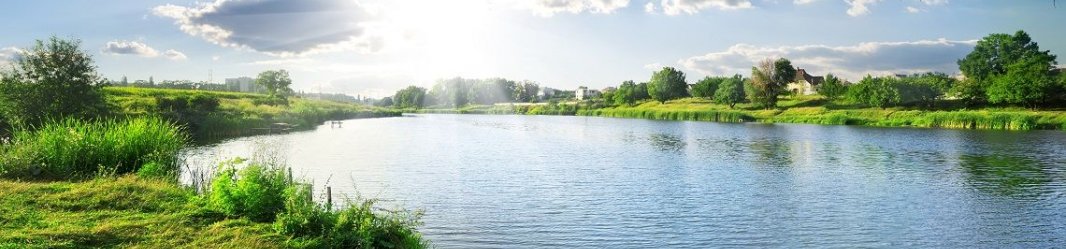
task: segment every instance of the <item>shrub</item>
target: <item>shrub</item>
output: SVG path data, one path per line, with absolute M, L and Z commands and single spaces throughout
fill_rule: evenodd
M 215 174 L 211 186 L 210 192 L 205 195 L 210 208 L 232 217 L 241 217 L 263 222 L 271 222 L 275 231 L 289 237 L 288 243 L 290 247 L 305 248 L 423 248 L 427 246 L 416 228 L 419 224 L 420 213 L 402 210 L 398 211 L 389 211 L 380 209 L 375 206 L 377 200 L 356 198 L 336 209 L 313 201 L 309 184 L 289 180 L 280 166 L 274 163 L 252 162 L 246 164 L 238 171 L 237 166 L 243 164 L 243 160 L 237 159 L 221 164 Z
M 220 165 L 211 184 L 211 189 L 208 196 L 210 205 L 214 208 L 229 216 L 244 217 L 257 221 L 270 221 L 285 208 L 284 195 L 288 186 L 286 176 L 279 170 L 271 169 L 258 164 L 250 164 L 238 171 L 235 165 L 241 161 L 235 160 Z

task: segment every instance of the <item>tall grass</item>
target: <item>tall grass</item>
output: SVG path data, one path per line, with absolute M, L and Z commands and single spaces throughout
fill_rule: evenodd
M 0 176 L 19 178 L 48 179 L 69 179 L 90 177 L 100 174 L 120 174 L 136 172 L 148 164 L 145 174 L 152 175 L 174 174 L 177 170 L 177 153 L 184 145 L 187 139 L 179 126 L 159 118 L 151 117 L 142 117 L 119 120 L 87 121 L 69 119 L 48 123 L 35 130 L 16 130 L 11 141 L 0 150 L 3 156 L 0 160 Z
M 275 231 L 288 237 L 286 242 L 290 247 L 307 248 L 425 248 L 427 244 L 415 228 L 419 223 L 420 214 L 416 212 L 383 210 L 376 207 L 376 200 L 368 199 L 350 199 L 338 208 L 331 207 L 313 201 L 310 185 L 287 177 L 283 167 L 275 163 L 254 161 L 231 160 L 220 165 L 213 176 L 209 192 L 205 193 L 203 199 L 209 207 L 233 218 L 246 218 L 260 222 L 271 222 Z

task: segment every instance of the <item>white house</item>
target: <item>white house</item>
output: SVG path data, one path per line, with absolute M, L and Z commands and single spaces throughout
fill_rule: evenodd
M 796 95 L 812 95 L 817 93 L 816 87 L 824 81 L 824 76 L 813 76 L 807 73 L 805 69 L 797 69 L 796 73 L 796 77 L 794 82 L 787 84 L 786 89 Z

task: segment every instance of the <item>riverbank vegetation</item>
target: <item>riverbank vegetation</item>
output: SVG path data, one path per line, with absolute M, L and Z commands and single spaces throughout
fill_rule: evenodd
M 316 202 L 309 184 L 282 173 L 285 167 L 274 160 L 234 160 L 222 163 L 212 174 L 188 187 L 178 182 L 182 171 L 177 153 L 190 141 L 190 135 L 246 135 L 261 127 L 284 123 L 284 128 L 311 128 L 329 119 L 399 115 L 396 111 L 347 103 L 293 98 L 285 70 L 263 72 L 259 79 L 268 94 L 111 87 L 97 75 L 91 57 L 79 49 L 79 41 L 52 38 L 20 53 L 13 70 L 0 73 L 0 211 L 0 248 L 91 248 L 106 247 L 165 248 L 184 247 L 207 248 L 425 248 L 426 243 L 416 229 L 420 215 L 416 212 L 383 210 L 377 206 L 375 200 L 352 198 L 335 205 Z
M 542 99 L 542 103 L 482 103 L 463 105 L 432 105 L 418 112 L 437 113 L 580 115 L 613 117 L 732 122 L 798 123 L 845 125 L 899 126 L 974 129 L 1028 130 L 1037 129 L 1066 129 L 1066 69 L 1056 68 L 1056 56 L 1040 48 L 1023 30 L 1012 34 L 992 34 L 979 41 L 971 53 L 958 61 L 962 75 L 953 77 L 940 72 L 929 72 L 883 76 L 867 76 L 856 82 L 848 82 L 831 74 L 821 77 L 807 75 L 806 71 L 799 70 L 786 58 L 767 59 L 752 67 L 751 76 L 708 76 L 688 85 L 685 73 L 670 66 L 654 72 L 647 83 L 623 82 L 618 87 L 610 87 L 573 99 Z

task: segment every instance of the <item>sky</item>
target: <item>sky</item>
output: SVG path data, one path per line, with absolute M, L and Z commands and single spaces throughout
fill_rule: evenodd
M 783 57 L 793 61 L 793 65 L 817 76 L 831 73 L 856 82 L 864 76 L 935 71 L 957 74 L 956 60 L 970 52 L 977 40 L 992 33 L 1028 32 L 1043 50 L 1066 55 L 1066 4 L 1045 0 L 574 0 L 226 0 L 197 1 L 177 0 L 86 1 L 36 0 L 6 2 L 0 21 L 0 67 L 8 66 L 20 50 L 31 46 L 35 40 L 56 36 L 81 40 L 83 50 L 91 54 L 105 78 L 203 81 L 255 75 L 264 70 L 288 69 L 298 90 L 382 97 L 411 84 L 430 88 L 436 79 L 456 77 L 475 78 L 502 77 L 514 80 L 528 80 L 559 89 L 613 87 L 626 80 L 647 81 L 653 71 L 669 65 L 685 72 L 692 83 L 705 76 L 750 74 L 752 64 L 765 59 Z

